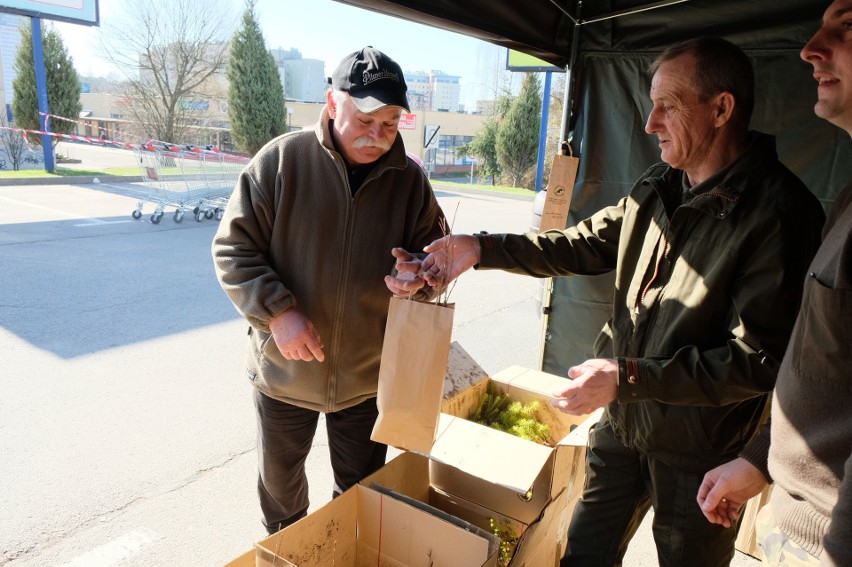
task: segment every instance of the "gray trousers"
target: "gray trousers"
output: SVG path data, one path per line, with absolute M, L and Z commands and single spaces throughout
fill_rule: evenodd
M 653 457 L 636 452 L 624 446 L 614 435 L 605 416 L 591 432 L 586 465 L 586 479 L 582 497 L 576 505 L 568 531 L 568 546 L 560 567 L 606 567 L 621 566 L 627 546 L 650 507 L 655 508 L 652 528 L 660 567 L 717 567 L 728 566 L 733 557 L 737 526 L 727 528 L 711 523 L 703 516 L 696 499 L 704 474 L 675 468 Z
M 319 417 L 319 412 L 302 408 L 273 399 L 255 390 L 255 401 L 258 429 L 257 451 L 259 464 L 258 489 L 264 525 L 271 534 L 305 516 L 309 507 L 308 480 L 305 469 L 305 462 L 311 448 Z M 384 465 L 388 446 L 369 440 L 378 414 L 375 397 L 350 408 L 326 414 L 326 424 L 334 484 L 331 497 L 336 497 Z

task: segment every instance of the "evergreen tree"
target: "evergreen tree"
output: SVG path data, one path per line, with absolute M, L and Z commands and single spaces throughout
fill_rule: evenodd
M 43 31 L 42 39 L 48 104 L 49 113 L 55 115 L 77 120 L 82 108 L 80 101 L 81 82 L 73 64 L 73 59 L 69 56 L 59 33 L 50 28 Z M 12 110 L 15 124 L 21 128 L 32 130 L 42 130 L 42 121 L 39 113 L 32 42 L 32 30 L 29 25 L 21 28 L 21 40 L 15 59 L 16 78 L 13 82 L 13 95 Z M 63 120 L 52 119 L 49 123 L 51 132 L 64 133 L 72 133 L 76 131 L 76 124 Z M 40 143 L 42 139 L 38 136 L 28 136 L 29 141 Z M 53 137 L 54 145 L 61 139 Z
M 271 53 L 265 48 L 265 41 L 254 12 L 254 1 L 249 0 L 242 18 L 242 28 L 237 31 L 232 40 L 227 74 L 228 78 L 228 109 L 232 138 L 240 149 L 252 155 L 256 153 L 265 143 L 284 132 L 286 127 L 286 112 L 283 89 L 277 67 Z
M 496 103 L 497 114 L 484 121 L 482 126 L 472 141 L 457 148 L 456 153 L 459 157 L 472 156 L 479 158 L 479 170 L 483 175 L 490 176 L 492 185 L 496 185 L 496 180 L 501 176 L 502 172 L 497 156 L 496 141 L 501 122 L 511 105 L 511 97 L 506 93 L 497 98 Z
M 497 157 L 503 172 L 510 177 L 513 187 L 517 187 L 524 176 L 536 164 L 541 114 L 541 82 L 537 73 L 527 73 L 518 96 L 514 101 L 500 125 L 496 140 Z
M 457 148 L 456 152 L 459 157 L 472 156 L 479 158 L 479 170 L 483 175 L 491 177 L 492 186 L 496 183 L 496 179 L 500 176 L 501 172 L 496 152 L 496 143 L 497 133 L 499 129 L 499 122 L 497 117 L 490 117 L 484 121 L 482 127 L 472 141 Z

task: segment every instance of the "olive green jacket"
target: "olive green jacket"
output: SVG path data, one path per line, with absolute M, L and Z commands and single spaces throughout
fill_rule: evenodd
M 772 137 L 754 133 L 749 148 L 717 183 L 682 205 L 683 173 L 662 163 L 646 170 L 626 197 L 571 228 L 542 234 L 480 236 L 482 268 L 499 268 L 541 277 L 616 272 L 612 315 L 595 344 L 596 357 L 619 359 L 617 399 L 608 406 L 605 416 L 624 445 L 682 467 L 699 471 L 734 457 L 753 434 L 765 405 L 765 394 L 771 390 L 796 317 L 805 271 L 819 244 L 824 215 L 820 203 L 795 176 L 778 161 Z
M 256 388 L 272 398 L 325 413 L 344 409 L 376 395 L 381 353 L 390 297 L 383 278 L 391 272 L 395 262 L 390 250 L 395 246 L 417 251 L 442 235 L 443 214 L 423 170 L 407 157 L 399 136 L 388 153 L 379 160 L 352 197 L 343 158 L 333 147 L 326 108 L 315 130 L 284 134 L 263 147 L 243 171 L 231 196 L 211 247 L 217 276 L 229 299 L 250 324 L 247 360 L 248 375 Z M 325 362 L 284 360 L 269 332 L 270 319 L 294 306 L 314 324 L 324 344 Z

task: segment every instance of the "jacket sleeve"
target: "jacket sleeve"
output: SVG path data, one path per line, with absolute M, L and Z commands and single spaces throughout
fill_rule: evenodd
M 274 197 L 279 179 L 277 172 L 277 161 L 272 154 L 256 158 L 241 174 L 229 201 L 212 244 L 212 252 L 216 274 L 221 286 L 240 314 L 246 318 L 251 326 L 269 333 L 269 323 L 273 317 L 296 304 L 296 300 L 269 263 L 268 258 L 274 213 Z
M 413 233 L 409 242 L 401 244 L 404 248 L 421 259 L 425 258 L 426 254 L 422 252 L 423 248 L 432 242 L 452 232 L 451 220 L 447 219 L 438 202 L 430 183 L 425 175 L 421 175 L 420 186 L 420 194 L 422 198 L 418 203 L 419 210 L 416 215 L 416 219 Z M 413 298 L 419 300 L 433 300 L 444 301 L 448 294 L 440 293 L 438 289 L 426 285 L 414 294 Z M 390 272 L 395 276 L 395 268 Z
M 794 325 L 800 304 L 806 271 L 820 243 L 820 234 L 825 218 L 820 206 L 797 201 L 799 207 L 792 206 L 784 210 L 775 209 L 764 211 L 764 222 L 743 240 L 744 244 L 737 252 L 736 270 L 725 291 L 728 296 L 731 314 L 728 339 L 722 343 L 684 346 L 668 358 L 619 359 L 619 368 L 635 370 L 619 374 L 617 400 L 623 403 L 652 399 L 667 403 L 706 406 L 717 406 L 736 403 L 771 391 Z
M 605 208 L 574 226 L 561 231 L 553 230 L 539 233 L 479 235 L 481 250 L 479 269 L 499 269 L 510 272 L 538 277 L 551 277 L 577 274 L 594 275 L 605 273 L 615 269 L 618 255 L 619 240 L 627 199 L 622 199 L 617 205 Z
M 768 458 L 771 439 L 771 418 L 765 423 L 760 425 L 754 436 L 742 451 L 739 456 L 746 460 L 761 472 L 768 482 L 773 482 L 768 469 Z

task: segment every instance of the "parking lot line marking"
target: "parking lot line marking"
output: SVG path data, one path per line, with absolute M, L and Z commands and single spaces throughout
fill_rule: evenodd
M 159 534 L 149 530 L 137 530 L 123 535 L 112 541 L 100 546 L 72 559 L 59 567 L 111 567 L 138 553 L 140 549 L 160 538 Z
M 105 221 L 101 219 L 88 217 L 82 217 L 79 215 L 45 206 L 18 200 L 6 197 L 0 197 L 1 200 L 16 204 L 51 212 L 65 217 L 71 219 L 76 219 L 86 221 L 88 222 L 85 224 L 79 224 L 74 226 L 89 226 L 103 224 L 113 224 L 118 223 L 129 222 L 131 221 Z
M 93 222 L 72 225 L 78 227 L 94 226 L 105 225 L 117 224 L 137 222 L 138 221 L 127 219 L 129 220 L 110 221 L 106 221 L 99 219 L 85 219 Z

